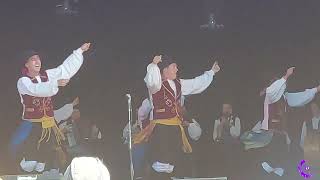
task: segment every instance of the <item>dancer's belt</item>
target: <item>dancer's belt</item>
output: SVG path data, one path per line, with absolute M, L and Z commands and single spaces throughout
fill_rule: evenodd
M 58 127 L 55 121 L 54 117 L 50 117 L 46 115 L 45 116 L 39 119 L 33 119 L 27 120 L 34 123 L 41 123 L 42 129 L 42 131 L 40 139 L 39 139 L 37 148 L 39 149 L 40 148 L 40 144 L 45 140 L 45 142 L 48 142 L 50 139 L 51 135 L 51 131 L 52 129 L 55 135 L 56 139 L 58 145 L 61 145 L 61 140 L 65 140 L 65 138 L 63 134 Z
M 192 148 L 187 138 L 184 128 L 183 128 L 181 120 L 177 117 L 173 117 L 175 118 L 165 119 L 155 120 L 151 120 L 149 125 L 139 133 L 133 137 L 133 143 L 136 144 L 148 141 L 149 138 L 153 131 L 154 127 L 158 124 L 172 126 L 179 126 L 180 128 L 183 145 L 183 147 L 182 148 L 185 153 L 190 153 L 192 152 Z

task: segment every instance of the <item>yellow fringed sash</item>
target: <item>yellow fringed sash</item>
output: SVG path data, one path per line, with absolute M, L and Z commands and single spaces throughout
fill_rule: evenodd
M 153 131 L 153 130 L 157 123 L 158 124 L 173 126 L 179 126 L 181 131 L 181 135 L 183 144 L 183 147 L 182 148 L 185 153 L 190 153 L 192 152 L 192 148 L 187 138 L 184 128 L 183 128 L 181 120 L 177 117 L 175 117 L 173 118 L 168 119 L 154 120 L 150 121 L 150 124 L 144 129 L 133 137 L 133 143 L 136 144 L 148 141 L 149 138 Z
M 38 142 L 37 149 L 39 149 L 42 142 L 45 140 L 45 142 L 48 142 L 50 140 L 51 134 L 52 129 L 55 135 L 58 146 L 62 145 L 61 144 L 61 140 L 65 140 L 65 137 L 63 133 L 61 132 L 56 123 L 54 117 L 50 117 L 46 115 L 45 116 L 39 119 L 34 119 L 28 120 L 35 123 L 41 123 L 42 127 L 42 131 L 41 136 Z

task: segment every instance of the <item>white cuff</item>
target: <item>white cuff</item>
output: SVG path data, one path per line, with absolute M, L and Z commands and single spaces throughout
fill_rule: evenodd
M 82 54 L 83 52 L 84 51 L 80 48 L 79 47 L 76 51 L 75 49 L 75 53 Z
M 208 71 L 207 71 L 210 75 L 214 76 L 215 74 L 215 73 L 212 69 Z

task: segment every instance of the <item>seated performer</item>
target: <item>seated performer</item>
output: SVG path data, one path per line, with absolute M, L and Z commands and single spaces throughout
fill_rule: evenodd
M 54 116 L 58 126 L 62 132 L 66 137 L 66 145 L 65 147 L 67 152 L 73 157 L 87 155 L 91 155 L 93 146 L 92 142 L 98 139 L 102 139 L 100 130 L 96 126 L 95 124 L 92 124 L 90 129 L 90 126 L 83 127 L 81 126 L 80 111 L 81 110 L 73 108 L 80 102 L 78 97 L 71 103 L 65 105 L 59 109 L 54 111 Z M 83 129 L 88 129 L 92 135 L 84 136 Z
M 22 74 L 21 78 L 18 80 L 17 85 L 23 107 L 22 121 L 19 127 L 13 137 L 10 144 L 10 152 L 15 153 L 22 153 L 24 157 L 20 164 L 22 169 L 28 172 L 36 171 L 41 172 L 45 169 L 58 168 L 59 164 L 57 160 L 62 157 L 65 157 L 61 147 L 61 140 L 64 140 L 64 136 L 59 129 L 55 121 L 54 116 L 52 97 L 58 93 L 59 87 L 66 86 L 71 78 L 77 73 L 83 63 L 83 57 L 82 53 L 87 51 L 90 47 L 90 43 L 85 43 L 78 49 L 73 52 L 61 65 L 56 68 L 43 71 L 41 69 L 41 61 L 38 53 L 31 50 L 24 53 Z M 60 162 L 63 164 L 67 162 Z
M 222 107 L 222 114 L 217 120 L 216 119 L 214 124 L 213 139 L 215 141 L 221 141 L 226 140 L 229 136 L 233 138 L 233 139 L 237 139 L 240 136 L 241 128 L 240 118 L 238 116 L 234 116 L 233 112 L 232 105 L 228 103 L 224 103 Z
M 150 139 L 150 163 L 153 169 L 152 177 L 146 179 L 168 179 L 172 176 L 183 176 L 183 164 L 182 160 L 183 153 L 191 153 L 192 149 L 189 143 L 182 124 L 181 111 L 181 96 L 202 93 L 211 83 L 215 74 L 221 69 L 216 61 L 210 70 L 205 72 L 204 74 L 193 79 L 186 80 L 177 78 L 178 67 L 174 60 L 168 57 L 162 56 L 155 56 L 152 63 L 147 66 L 147 73 L 144 80 L 149 90 L 149 98 L 152 105 L 152 110 L 150 114 L 150 123 L 134 141 L 137 143 Z
M 237 159 L 240 155 L 240 145 L 239 138 L 241 131 L 241 127 L 240 118 L 233 113 L 233 109 L 231 103 L 224 103 L 222 106 L 222 112 L 220 116 L 215 120 L 213 132 L 213 140 L 215 144 L 216 149 L 214 149 L 218 151 L 216 158 L 223 158 L 222 164 L 226 165 L 222 167 L 219 163 L 219 171 L 223 173 L 229 177 L 234 174 L 235 174 L 235 170 L 239 169 L 237 165 Z M 230 168 L 223 168 L 228 167 Z

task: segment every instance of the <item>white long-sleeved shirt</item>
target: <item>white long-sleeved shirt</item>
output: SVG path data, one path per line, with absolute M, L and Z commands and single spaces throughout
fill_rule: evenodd
M 305 105 L 312 101 L 315 96 L 317 92 L 317 88 L 314 88 L 310 89 L 306 89 L 305 91 L 293 93 L 287 93 L 289 92 L 284 93 L 284 97 L 286 101 L 290 107 L 300 107 Z M 265 121 L 266 116 L 268 118 L 268 105 L 270 105 L 266 103 L 266 101 L 271 102 L 276 102 L 281 98 L 275 96 L 280 96 L 281 92 L 283 94 L 282 90 L 283 86 L 278 80 L 278 84 L 272 84 L 276 87 L 273 87 L 273 91 L 280 91 L 280 93 L 278 95 L 276 92 L 272 92 L 272 94 L 277 94 L 268 100 L 265 100 L 264 109 L 265 107 L 264 115 L 264 119 L 262 122 L 260 120 L 252 129 L 252 131 L 258 132 L 261 129 L 265 129 L 267 128 L 263 127 L 263 121 Z M 287 136 L 287 144 L 289 144 L 292 142 L 291 141 L 288 135 Z M 301 135 L 301 139 L 303 142 L 305 136 Z M 267 120 L 266 122 L 268 126 L 268 119 Z M 268 98 L 266 95 L 266 99 Z M 302 139 L 303 136 L 303 140 Z
M 307 129 L 308 131 L 306 124 L 306 122 L 304 122 L 302 127 L 301 134 L 300 146 L 303 148 L 304 146 L 305 137 L 307 136 Z M 319 130 L 319 127 L 320 117 L 313 117 L 312 120 L 312 128 L 315 130 Z
M 280 100 L 284 93 L 286 88 L 286 80 L 283 78 L 280 79 L 272 83 L 266 90 L 266 92 L 264 104 L 264 117 L 261 126 L 262 129 L 268 130 L 269 111 L 269 107 L 268 109 L 269 104 L 275 103 L 276 102 Z
M 18 91 L 20 95 L 24 95 L 26 94 L 31 96 L 42 97 L 50 97 L 57 94 L 57 93 L 59 89 L 57 80 L 62 79 L 69 79 L 73 77 L 80 68 L 83 62 L 83 54 L 82 56 L 83 51 L 80 47 L 79 49 L 75 50 L 61 65 L 55 68 L 46 70 L 46 72 L 48 76 L 48 81 L 46 82 L 41 82 L 41 79 L 39 75 L 35 77 L 39 83 L 33 83 L 30 78 L 26 77 L 22 77 L 18 80 L 17 85 Z M 21 97 L 21 101 L 23 104 L 23 100 Z
M 150 112 L 151 112 L 152 108 L 151 103 L 147 97 L 146 99 L 144 99 L 141 105 L 138 110 L 138 121 L 142 122 L 143 121 L 147 119 Z
M 59 122 L 66 120 L 70 118 L 73 112 L 74 108 L 73 109 L 73 104 L 71 103 L 69 104 L 67 104 L 60 108 L 61 109 L 54 110 L 54 117 L 57 123 L 61 123 Z M 66 121 L 65 123 L 63 123 L 58 127 L 62 127 L 66 125 Z
M 150 112 L 151 112 L 152 108 L 151 103 L 147 97 L 146 99 L 144 99 L 141 105 L 138 110 L 138 115 L 137 120 L 138 124 L 140 127 L 140 129 L 144 128 L 142 126 L 143 122 L 147 120 Z
M 231 136 L 234 138 L 238 138 L 240 136 L 241 130 L 241 124 L 240 119 L 239 117 L 235 117 L 235 121 L 234 125 L 231 126 L 229 131 L 230 131 Z M 215 120 L 214 124 L 213 135 L 213 140 L 214 142 L 217 138 L 218 134 L 218 127 L 221 123 L 220 119 L 216 119 L 218 120 Z
M 306 90 L 302 92 L 292 93 L 285 92 L 286 88 L 286 81 L 283 77 L 270 85 L 266 90 L 266 92 L 264 104 L 264 116 L 263 120 L 261 124 L 261 129 L 268 130 L 269 111 L 268 109 L 270 104 L 272 104 L 278 101 L 282 98 L 283 96 L 290 107 L 300 107 L 305 105 L 312 101 L 312 100 L 315 96 L 317 92 L 317 88 L 307 89 Z
M 317 88 L 313 88 L 311 89 L 306 89 L 306 90 L 301 92 L 291 93 L 286 92 L 284 95 L 287 102 L 290 107 L 300 107 L 304 106 L 309 103 L 313 100 L 317 92 Z
M 213 70 L 210 70 L 199 76 L 192 79 L 180 79 L 181 87 L 181 92 L 183 96 L 195 94 L 198 94 L 204 91 L 211 83 L 215 74 Z M 159 68 L 156 64 L 152 63 L 148 65 L 146 75 L 144 79 L 145 82 L 149 91 L 149 94 L 152 108 L 153 110 L 152 98 L 152 94 L 156 93 L 161 89 L 162 83 L 161 73 Z M 176 88 L 175 84 L 172 80 L 168 80 L 168 82 L 170 86 L 173 90 L 176 96 Z M 150 119 L 153 119 L 153 115 L 152 110 L 150 114 Z

